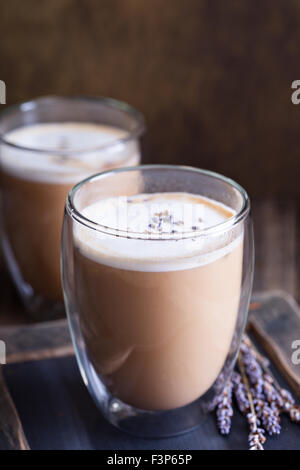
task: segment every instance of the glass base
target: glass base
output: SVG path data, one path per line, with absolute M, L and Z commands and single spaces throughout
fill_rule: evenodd
M 88 375 L 84 377 L 88 388 L 98 407 L 104 416 L 109 422 L 120 430 L 135 436 L 143 438 L 165 438 L 189 432 L 204 423 L 206 416 L 210 410 L 205 396 L 183 407 L 171 410 L 163 411 L 149 411 L 136 408 L 123 402 L 111 394 L 99 379 L 91 363 L 88 363 L 86 371 Z
M 165 438 L 180 435 L 191 431 L 203 423 L 205 415 L 201 411 L 198 401 L 181 408 L 168 411 L 154 412 L 137 409 L 122 402 L 112 396 L 108 402 L 107 410 L 104 414 L 105 418 L 113 425 L 122 431 L 141 438 Z

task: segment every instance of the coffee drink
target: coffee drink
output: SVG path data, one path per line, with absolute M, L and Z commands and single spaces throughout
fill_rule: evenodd
M 15 275 L 21 277 L 27 289 L 43 297 L 46 301 L 57 302 L 62 300 L 60 277 L 60 245 L 63 210 L 67 194 L 75 183 L 92 174 L 110 168 L 139 164 L 140 158 L 139 141 L 127 139 L 128 133 L 122 129 L 106 125 L 78 122 L 59 122 L 34 124 L 12 130 L 5 135 L 5 142 L 1 146 L 1 179 L 3 208 L 4 250 Z
M 222 227 L 236 214 L 233 209 L 210 198 L 182 192 L 167 192 L 106 198 L 100 199 L 80 209 L 82 216 L 94 223 L 96 230 L 87 229 L 83 224 L 74 226 L 74 300 L 79 316 L 79 323 L 88 358 L 95 373 L 99 376 L 113 395 L 125 403 L 144 410 L 169 410 L 187 405 L 202 396 L 214 383 L 221 371 L 229 352 L 238 315 L 242 278 L 243 248 L 244 229 L 239 225 L 228 233 Z

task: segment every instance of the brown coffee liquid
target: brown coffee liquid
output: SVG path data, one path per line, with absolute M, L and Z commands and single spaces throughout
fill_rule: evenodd
M 237 318 L 240 295 L 242 270 L 243 244 L 241 236 L 221 249 L 202 254 L 204 247 L 199 243 L 200 252 L 192 240 L 188 241 L 195 256 L 184 258 L 188 246 L 182 245 L 183 241 L 140 241 L 140 246 L 133 240 L 134 250 L 130 249 L 130 240 L 118 240 L 119 246 L 112 240 L 89 238 L 89 234 L 78 233 L 77 247 L 74 254 L 76 295 L 81 329 L 91 363 L 113 395 L 130 405 L 147 410 L 166 410 L 184 406 L 202 396 L 212 385 L 220 373 L 230 348 Z M 164 260 L 168 255 L 168 250 L 175 250 L 176 264 L 170 262 L 170 271 Z M 154 264 L 147 257 L 147 250 L 153 250 L 153 244 L 157 243 L 156 260 Z M 100 214 L 101 201 L 98 210 L 95 204 L 95 213 Z M 219 207 L 211 201 L 216 210 L 225 209 Z M 232 211 L 228 209 L 227 214 L 232 216 Z M 194 267 L 186 268 L 192 262 Z

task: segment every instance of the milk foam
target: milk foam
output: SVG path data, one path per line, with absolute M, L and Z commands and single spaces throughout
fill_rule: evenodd
M 153 194 L 140 194 L 136 196 L 102 199 L 88 206 L 81 211 L 82 215 L 91 221 L 111 229 L 121 230 L 128 233 L 128 238 L 113 236 L 102 231 L 92 230 L 83 225 L 76 223 L 74 229 L 75 243 L 81 252 L 91 259 L 102 264 L 122 269 L 145 271 L 168 271 L 192 268 L 207 264 L 218 259 L 232 251 L 242 240 L 242 228 L 238 227 L 224 233 L 220 231 L 214 235 L 206 235 L 202 230 L 210 227 L 214 227 L 234 216 L 235 212 L 231 208 L 211 199 L 186 193 L 157 193 Z
M 112 166 L 116 166 L 126 160 L 126 166 L 134 165 L 139 162 L 139 147 L 137 141 L 118 142 L 129 134 L 126 131 L 116 127 L 87 123 L 63 122 L 61 123 L 48 123 L 36 124 L 18 128 L 6 134 L 4 138 L 7 142 L 28 148 L 28 150 L 13 148 L 2 143 L 1 148 L 1 163 L 4 170 L 19 177 L 40 181 L 55 182 L 75 182 L 93 173 Z M 29 149 L 43 150 L 43 153 L 30 151 Z M 110 147 L 100 148 L 110 143 Z

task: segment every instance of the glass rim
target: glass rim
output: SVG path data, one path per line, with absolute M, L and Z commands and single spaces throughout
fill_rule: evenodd
M 36 107 L 40 104 L 54 103 L 57 101 L 76 102 L 95 102 L 126 113 L 134 118 L 136 122 L 135 128 L 131 131 L 126 131 L 126 136 L 113 140 L 108 143 L 100 145 L 87 147 L 80 149 L 65 150 L 61 151 L 53 148 L 42 148 L 21 145 L 11 142 L 5 138 L 6 133 L 0 133 L 0 143 L 19 150 L 39 153 L 43 154 L 70 155 L 76 155 L 89 152 L 100 151 L 118 144 L 125 143 L 139 137 L 144 133 L 146 128 L 144 115 L 135 108 L 125 102 L 108 97 L 100 96 L 68 95 L 64 96 L 56 95 L 46 95 L 35 98 L 31 100 L 18 103 L 9 106 L 0 112 L 0 123 L 10 115 L 18 112 L 21 114 Z M 75 122 L 90 122 L 88 121 L 72 121 Z M 57 121 L 60 122 L 68 122 L 66 121 Z M 26 127 L 26 125 L 20 127 Z
M 84 179 L 72 187 L 68 194 L 66 201 L 66 209 L 71 218 L 91 229 L 112 236 L 130 239 L 157 240 L 165 241 L 185 239 L 189 239 L 217 234 L 228 231 L 246 218 L 250 211 L 250 201 L 247 193 L 244 188 L 233 180 L 218 173 L 203 169 L 181 165 L 152 164 L 142 165 L 112 169 L 92 175 Z M 212 177 L 218 180 L 226 183 L 233 187 L 238 191 L 242 198 L 242 207 L 236 214 L 222 222 L 212 226 L 196 230 L 179 233 L 180 237 L 172 236 L 162 238 L 160 233 L 156 234 L 147 234 L 139 232 L 126 231 L 106 226 L 93 221 L 82 214 L 76 207 L 74 203 L 74 198 L 78 190 L 86 184 L 94 180 L 100 180 L 115 174 L 120 173 L 136 171 L 147 171 L 150 170 L 169 170 L 188 171 Z

